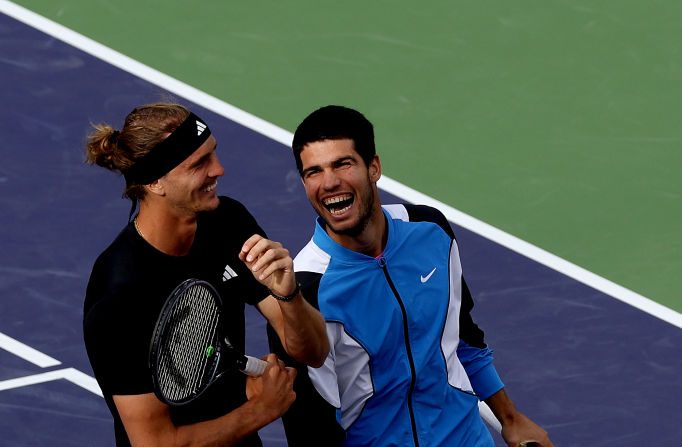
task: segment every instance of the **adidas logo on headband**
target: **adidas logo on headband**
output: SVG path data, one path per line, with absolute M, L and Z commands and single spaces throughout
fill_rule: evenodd
M 197 131 L 197 136 L 200 136 L 203 132 L 206 129 L 207 125 L 197 120 L 196 119 Z

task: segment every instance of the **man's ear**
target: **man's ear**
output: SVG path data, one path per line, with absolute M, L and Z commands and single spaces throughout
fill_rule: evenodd
M 145 188 L 149 193 L 158 195 L 163 196 L 165 195 L 165 191 L 162 182 L 160 182 L 160 179 L 158 179 L 147 185 L 145 185 Z
M 381 175 L 381 164 L 380 159 L 378 155 L 374 155 L 374 156 L 368 167 L 369 175 L 371 181 L 376 182 L 380 179 Z

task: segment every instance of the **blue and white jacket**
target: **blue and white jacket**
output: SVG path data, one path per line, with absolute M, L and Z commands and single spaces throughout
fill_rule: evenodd
M 502 383 L 492 363 L 492 353 L 483 342 L 483 333 L 471 319 L 472 299 L 462 275 L 458 246 L 448 222 L 440 212 L 431 207 L 410 205 L 389 205 L 382 207 L 387 220 L 388 238 L 383 255 L 377 259 L 346 249 L 332 240 L 326 233 L 319 219 L 312 239 L 296 257 L 294 264 L 306 298 L 318 307 L 325 319 L 331 347 L 330 353 L 321 369 L 308 368 L 309 377 L 320 396 L 336 409 L 338 424 L 345 430 L 345 446 L 493 446 L 493 441 L 479 414 L 477 404 L 502 388 Z M 284 419 L 287 434 L 296 428 L 296 420 L 288 426 Z M 311 428 L 315 415 L 309 415 L 306 425 Z

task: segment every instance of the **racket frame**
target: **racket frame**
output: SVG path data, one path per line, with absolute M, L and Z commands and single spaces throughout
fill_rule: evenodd
M 211 356 L 210 367 L 203 370 L 202 379 L 203 386 L 185 398 L 174 400 L 163 394 L 163 387 L 159 375 L 159 370 L 163 354 L 161 342 L 166 332 L 166 325 L 169 319 L 173 318 L 175 307 L 178 301 L 187 290 L 197 286 L 205 288 L 213 300 L 218 309 L 218 313 L 215 331 L 220 334 L 223 328 L 222 303 L 221 297 L 213 285 L 207 281 L 191 278 L 184 281 L 173 290 L 162 307 L 154 327 L 154 331 L 151 339 L 149 353 L 149 367 L 152 374 L 155 395 L 163 402 L 172 406 L 181 406 L 189 403 L 200 397 L 228 368 L 221 368 L 223 350 L 225 346 L 225 341 L 221 336 L 215 337 L 215 343 L 211 344 L 215 351 Z

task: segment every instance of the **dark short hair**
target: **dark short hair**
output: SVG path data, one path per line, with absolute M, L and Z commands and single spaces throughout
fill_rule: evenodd
M 329 105 L 318 109 L 307 116 L 299 125 L 294 134 L 292 145 L 293 152 L 299 174 L 302 174 L 301 152 L 307 144 L 325 140 L 349 139 L 353 141 L 355 150 L 361 157 L 368 167 L 376 154 L 373 125 L 365 116 L 356 110 L 347 107 L 336 105 Z

